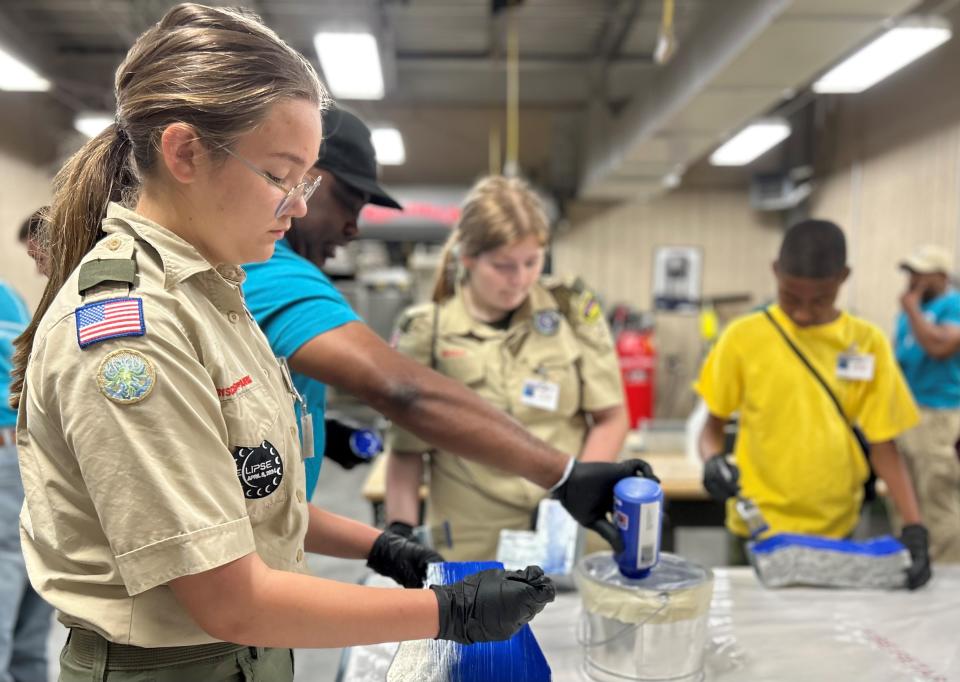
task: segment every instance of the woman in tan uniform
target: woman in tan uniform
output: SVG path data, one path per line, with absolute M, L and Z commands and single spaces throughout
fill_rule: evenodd
M 432 303 L 411 308 L 400 320 L 396 339 L 398 350 L 471 388 L 490 403 L 514 417 L 535 436 L 582 461 L 616 461 L 628 427 L 617 357 L 598 302 L 580 283 L 541 277 L 549 234 L 548 220 L 541 202 L 524 181 L 494 176 L 480 180 L 466 199 L 460 219 L 445 248 Z M 429 453 L 430 474 L 427 522 L 434 535 L 434 543 L 451 560 L 489 560 L 495 558 L 500 529 L 529 529 L 532 513 L 547 490 L 503 470 L 461 458 L 448 452 L 434 450 Z M 423 472 L 423 453 L 430 451 L 427 443 L 405 430 L 392 429 L 385 512 L 394 532 L 409 534 L 419 515 L 418 490 Z
M 466 642 L 507 638 L 554 597 L 552 586 L 535 567 L 519 573 L 483 572 L 459 584 L 424 590 L 374 589 L 308 576 L 305 551 L 368 560 L 368 565 L 411 587 L 422 581 L 427 562 L 440 558 L 399 537 L 326 512 L 305 501 L 303 468 L 294 412 L 295 389 L 243 304 L 241 263 L 267 259 L 295 216 L 301 217 L 318 181 L 309 174 L 321 142 L 320 110 L 327 98 L 310 64 L 246 12 L 180 4 L 137 40 L 116 74 L 117 121 L 80 150 L 58 174 L 50 219 L 51 278 L 32 324 L 18 341 L 13 399 L 19 406 L 17 437 L 26 496 L 20 532 L 31 582 L 72 631 L 61 658 L 61 680 L 292 680 L 291 647 L 326 647 L 430 637 Z

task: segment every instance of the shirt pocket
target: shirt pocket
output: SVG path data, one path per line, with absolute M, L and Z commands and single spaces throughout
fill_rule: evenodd
M 248 516 L 254 522 L 263 520 L 271 509 L 289 498 L 289 484 L 295 473 L 289 468 L 298 464 L 290 455 L 287 435 L 283 432 L 280 417 L 280 405 L 266 385 L 260 382 L 233 396 L 222 400 L 221 407 L 227 429 L 229 449 L 234 459 L 237 478 L 245 499 Z
M 526 362 L 526 372 L 519 377 L 511 401 L 515 405 L 514 414 L 523 424 L 539 423 L 572 417 L 580 411 L 582 399 L 582 390 L 579 364 L 580 352 L 572 349 L 540 358 L 535 358 Z M 557 387 L 556 410 L 545 409 L 525 403 L 523 399 L 524 387 L 527 381 L 545 382 Z
M 475 387 L 483 383 L 485 372 L 482 360 L 473 353 L 460 348 L 451 346 L 446 348 L 442 347 L 438 349 L 437 368 L 443 375 L 460 382 L 467 386 Z

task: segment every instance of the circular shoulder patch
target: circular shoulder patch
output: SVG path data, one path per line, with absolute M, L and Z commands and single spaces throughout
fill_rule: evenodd
M 539 334 L 546 336 L 553 336 L 558 332 L 560 324 L 560 314 L 555 310 L 543 310 L 535 312 L 533 320 L 534 327 Z
M 140 352 L 128 349 L 121 349 L 112 352 L 105 356 L 99 367 L 97 378 L 100 391 L 111 401 L 122 404 L 130 404 L 142 401 L 151 393 L 156 383 L 156 370 L 151 361 Z
M 277 490 L 284 476 L 283 462 L 279 452 L 269 441 L 263 440 L 259 446 L 243 446 L 235 448 L 233 453 L 238 477 L 243 489 L 245 497 L 249 499 L 257 499 L 265 497 Z

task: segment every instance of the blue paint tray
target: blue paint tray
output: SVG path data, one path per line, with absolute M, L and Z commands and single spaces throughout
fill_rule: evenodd
M 797 585 L 854 589 L 896 589 L 906 586 L 905 570 L 910 564 L 909 553 L 903 545 L 891 536 L 883 536 L 866 540 L 841 540 L 809 535 L 781 533 L 747 545 L 748 555 L 758 577 L 766 587 L 783 587 Z
M 525 625 L 509 640 L 498 642 L 487 642 L 465 645 L 443 640 L 421 640 L 402 643 L 388 672 L 387 682 L 550 682 L 552 675 L 545 657 L 529 625 Z M 446 562 L 429 566 L 426 584 L 449 584 L 486 569 L 504 567 L 498 562 Z

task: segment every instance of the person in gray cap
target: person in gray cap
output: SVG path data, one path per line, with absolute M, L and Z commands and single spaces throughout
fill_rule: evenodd
M 897 319 L 896 334 L 896 356 L 920 410 L 921 424 L 899 437 L 898 446 L 909 467 L 922 513 L 929 530 L 931 559 L 937 562 L 960 563 L 960 466 L 955 447 L 960 434 L 960 293 L 950 286 L 950 273 L 953 268 L 953 258 L 947 250 L 935 245 L 923 245 L 899 264 L 909 276 L 909 285 L 901 300 L 902 310 Z M 895 524 L 899 524 L 899 516 L 892 514 Z
M 306 497 L 310 499 L 316 484 L 325 443 L 322 431 L 326 383 L 342 389 L 380 411 L 398 425 L 435 446 L 476 461 L 517 474 L 552 492 L 578 522 L 601 533 L 617 550 L 622 546 L 618 532 L 606 516 L 613 510 L 613 486 L 623 478 L 635 475 L 654 477 L 649 465 L 638 458 L 619 462 L 579 462 L 534 437 L 510 417 L 463 386 L 398 353 L 366 326 L 319 268 L 340 247 L 358 236 L 358 214 L 366 203 L 400 207 L 377 183 L 377 164 L 369 129 L 356 116 L 340 108 L 323 112 L 323 144 L 310 176 L 323 178 L 308 203 L 307 216 L 294 219 L 287 237 L 278 242 L 273 257 L 266 262 L 244 266 L 248 277 L 243 285 L 247 306 L 265 334 L 276 356 L 288 358 L 292 376 L 291 391 L 296 388 L 307 475 Z M 423 580 L 427 562 L 443 558 L 401 534 L 387 531 L 376 541 L 367 559 L 370 567 L 409 586 Z M 346 540 L 336 549 L 343 558 L 361 558 L 366 548 Z

